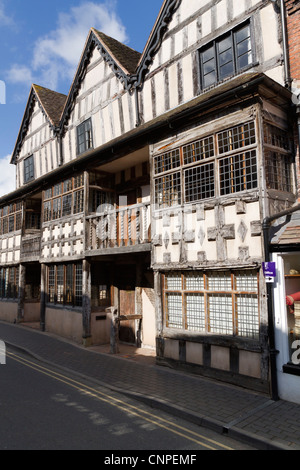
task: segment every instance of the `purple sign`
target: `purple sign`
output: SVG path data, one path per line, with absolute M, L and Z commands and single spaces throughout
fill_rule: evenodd
M 264 276 L 267 277 L 275 278 L 276 276 L 276 263 L 274 262 L 263 262 L 262 265 Z

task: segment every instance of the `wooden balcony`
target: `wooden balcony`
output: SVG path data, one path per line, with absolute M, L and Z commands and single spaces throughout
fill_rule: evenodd
M 139 203 L 130 206 L 124 207 L 114 210 L 110 210 L 91 216 L 87 216 L 88 227 L 86 248 L 87 246 L 87 254 L 102 254 L 126 252 L 145 251 L 150 250 L 151 228 L 151 224 L 150 203 Z
M 41 237 L 40 230 L 31 230 L 26 232 L 22 237 L 21 248 L 21 261 L 38 261 L 41 253 Z

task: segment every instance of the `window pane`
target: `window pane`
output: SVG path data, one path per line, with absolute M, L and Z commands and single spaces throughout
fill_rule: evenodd
M 214 45 L 213 45 L 201 53 L 202 74 L 202 78 L 203 82 L 202 84 L 203 88 L 205 88 L 212 85 L 212 84 L 216 83 L 217 79 L 216 66 L 215 52 L 215 48 Z
M 237 320 L 238 324 L 237 327 L 239 336 L 243 336 L 253 338 L 258 338 L 259 334 L 259 324 L 258 301 L 257 296 L 253 295 L 238 295 L 236 298 Z
M 208 296 L 209 321 L 210 331 L 211 333 L 220 334 L 233 334 L 233 320 L 232 303 L 232 299 L 231 295 L 215 294 Z
M 82 153 L 90 148 L 92 148 L 92 130 L 91 121 L 89 118 L 88 120 L 84 122 L 77 127 L 77 133 L 78 153 Z
M 237 291 L 252 292 L 257 292 L 258 290 L 258 284 L 257 273 L 253 271 L 246 271 L 244 272 L 237 272 L 235 276 L 236 288 Z
M 219 79 L 221 80 L 229 75 L 234 73 L 233 50 L 232 39 L 230 35 L 224 39 L 218 42 L 217 47 L 218 52 L 219 70 Z
M 154 168 L 155 174 L 161 173 L 167 171 L 174 169 L 180 166 L 180 154 L 179 149 L 176 149 L 176 150 L 160 155 L 154 158 Z
M 66 304 L 72 304 L 73 302 L 73 265 L 71 264 L 66 266 Z
M 55 266 L 51 266 L 49 267 L 48 276 L 48 288 L 49 302 L 54 303 L 55 299 Z
M 174 273 L 170 274 L 167 274 L 165 277 L 165 289 L 170 290 L 181 290 L 182 288 L 182 281 L 181 274 L 179 273 Z
M 167 293 L 166 296 L 166 300 L 167 322 L 167 326 L 171 328 L 182 328 L 182 296 L 181 294 Z
M 63 303 L 64 282 L 64 266 L 62 265 L 58 265 L 57 268 L 57 293 L 56 291 L 57 297 L 57 303 Z
M 255 151 L 245 152 L 245 153 L 236 155 L 226 158 L 220 160 L 220 185 L 221 195 L 230 194 L 241 191 L 256 188 L 258 183 L 256 155 Z
M 214 291 L 231 291 L 232 287 L 231 278 L 231 274 L 227 272 L 218 272 L 214 273 L 209 273 L 207 277 L 208 277 L 208 286 L 209 290 Z
M 185 171 L 185 202 L 191 202 L 199 200 L 206 198 L 214 197 L 215 193 L 214 176 L 214 163 L 203 165 L 196 167 L 191 168 Z
M 224 153 L 232 151 L 250 145 L 255 144 L 256 142 L 255 126 L 254 122 L 250 122 L 245 124 L 228 129 L 219 133 L 218 134 L 218 142 L 219 154 Z
M 188 164 L 200 161 L 206 158 L 214 157 L 214 145 L 213 136 L 208 137 L 200 140 L 187 145 L 183 147 L 183 154 L 184 164 Z
M 237 69 L 239 70 L 243 68 L 252 63 L 251 37 L 250 36 L 250 27 L 251 26 L 247 25 L 235 32 L 236 53 L 237 55 Z
M 77 265 L 76 263 L 75 274 L 75 305 L 77 306 L 81 306 L 82 304 L 82 263 L 78 263 Z
M 61 216 L 61 199 L 59 198 L 53 200 L 53 210 L 52 217 L 54 220 L 60 218 Z
M 204 294 L 187 294 L 185 298 L 186 314 L 186 329 L 190 331 L 205 331 L 205 319 L 204 298 Z
M 204 290 L 204 280 L 203 273 L 199 272 L 193 272 L 191 273 L 187 273 L 185 277 L 185 289 L 195 291 Z
M 74 202 L 73 211 L 74 215 L 76 213 L 82 212 L 84 208 L 84 192 L 83 190 L 79 190 L 79 191 L 74 192 Z
M 70 193 L 62 198 L 62 216 L 69 215 L 71 214 L 72 202 L 72 196 Z
M 180 204 L 181 200 L 181 184 L 180 173 L 172 173 L 174 174 L 167 175 L 156 179 L 155 184 L 155 201 L 158 208 L 171 207 L 169 206 Z

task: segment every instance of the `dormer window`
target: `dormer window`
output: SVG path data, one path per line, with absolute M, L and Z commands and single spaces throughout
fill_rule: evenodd
M 79 155 L 91 148 L 93 148 L 92 129 L 91 119 L 89 119 L 81 123 L 77 128 L 77 154 Z
M 34 158 L 32 154 L 31 156 L 25 159 L 24 162 L 24 183 L 27 183 L 34 179 Z

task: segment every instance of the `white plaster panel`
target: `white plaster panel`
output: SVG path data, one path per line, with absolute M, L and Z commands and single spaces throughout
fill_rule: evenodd
M 146 122 L 151 120 L 153 116 L 152 113 L 152 103 L 151 90 L 150 81 L 146 79 L 143 90 L 143 99 L 144 101 L 143 105 L 144 113 L 144 118 Z M 125 111 L 124 107 L 123 110 Z M 123 102 L 124 104 L 124 99 Z
M 169 87 L 170 105 L 170 109 L 175 108 L 178 104 L 178 82 L 177 67 L 177 63 L 174 64 L 169 67 Z
M 245 10 L 245 0 L 241 0 L 233 2 L 233 16 L 236 17 L 237 17 L 242 14 Z
M 216 13 L 217 21 L 217 26 L 218 28 L 227 23 L 227 0 L 224 0 L 222 1 L 216 5 L 216 9 L 217 15 Z
M 207 10 L 209 11 L 204 12 L 202 16 L 202 37 L 204 37 L 208 35 L 212 32 L 212 25 L 211 10 Z
M 164 75 L 162 71 L 158 73 L 157 73 L 155 77 L 155 81 L 156 101 L 156 111 L 157 115 L 163 114 L 165 111 L 165 101 L 164 97 L 165 93 L 165 86 Z
M 184 101 L 188 101 L 193 98 L 194 94 L 193 93 L 193 71 L 192 58 L 190 54 L 182 59 L 183 81 L 183 85 Z
M 260 16 L 261 24 L 263 25 L 262 30 L 262 38 L 263 44 L 264 60 L 266 61 L 281 54 L 282 50 L 278 42 L 278 23 L 274 9 L 273 5 L 270 4 L 260 11 Z

